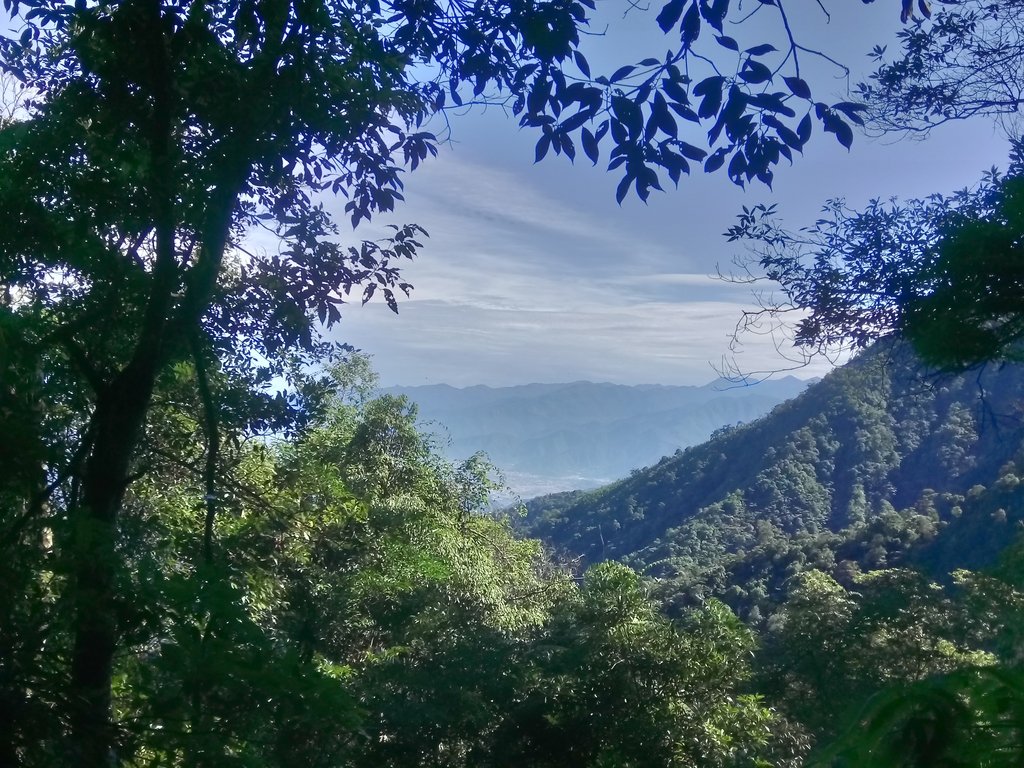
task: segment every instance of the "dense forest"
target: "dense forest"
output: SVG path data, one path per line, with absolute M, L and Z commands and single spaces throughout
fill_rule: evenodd
M 113 706 L 118 725 L 119 761 L 141 765 L 552 765 L 731 764 L 734 758 L 793 754 L 794 744 L 765 730 L 778 716 L 746 689 L 753 636 L 722 604 L 710 603 L 675 625 L 660 615 L 637 574 L 621 566 L 601 565 L 579 579 L 551 562 L 537 542 L 515 538 L 506 519 L 485 514 L 491 484 L 482 458 L 457 467 L 445 462 L 414 428 L 415 411 L 401 398 L 369 399 L 364 363 L 335 371 L 315 413 L 293 437 L 258 441 L 225 429 L 222 448 L 217 542 L 204 538 L 202 497 L 203 423 L 193 415 L 199 394 L 179 370 L 166 382 L 168 394 L 143 441 L 148 473 L 125 497 L 125 523 L 116 545 L 126 564 L 117 573 L 120 652 L 115 662 Z M 69 648 L 67 518 L 57 504 L 22 519 L 2 567 L 3 765 L 61 765 L 66 690 L 59 671 Z
M 724 602 L 759 633 L 753 688 L 818 742 L 836 739 L 870 699 L 943 673 L 1018 663 L 1020 626 L 1019 555 L 1024 513 L 1019 489 L 1024 435 L 1020 396 L 1024 367 L 1009 364 L 960 375 L 928 374 L 906 344 L 877 345 L 756 423 L 722 430 L 708 442 L 678 453 L 599 491 L 558 494 L 528 501 L 520 529 L 542 538 L 578 565 L 618 559 L 647 576 L 652 591 L 670 615 L 682 616 L 711 600 Z M 973 733 L 961 746 L 963 764 L 986 765 L 984 739 Z M 1020 712 L 1019 692 L 1002 701 L 1004 716 Z
M 873 202 L 859 213 L 834 200 L 815 224 L 791 232 L 778 223 L 774 204 L 745 208 L 727 238 L 752 244 L 751 276 L 779 289 L 739 323 L 756 331 L 796 311 L 792 340 L 807 353 L 862 349 L 862 355 L 762 421 L 732 428 L 595 493 L 568 493 L 531 502 L 525 513 L 493 511 L 494 472 L 482 455 L 454 465 L 417 428 L 416 409 L 404 397 L 378 396 L 367 362 L 332 335 L 351 304 L 379 299 L 393 311 L 412 288 L 399 268 L 421 251 L 426 233 L 418 224 L 391 225 L 380 238 L 347 243 L 338 223 L 360 226 L 404 201 L 404 176 L 437 156 L 452 117 L 492 104 L 536 138 L 534 157 L 608 161 L 617 200 L 646 200 L 695 169 L 765 188 L 815 140 L 853 146 L 853 125 L 924 135 L 948 120 L 1018 112 L 1024 3 L 893 1 L 896 46 L 873 51 L 874 72 L 841 101 L 826 103 L 807 63 L 846 68 L 793 29 L 798 9 L 781 1 L 671 0 L 653 10 L 658 56 L 600 65 L 586 58 L 595 0 L 5 0 L 0 64 L 0 768 L 479 766 L 786 768 L 801 766 L 1018 766 L 1024 762 L 1024 701 L 1020 390 L 1024 337 L 1024 145 L 1015 141 L 1008 172 L 990 171 L 975 188 L 905 204 Z M 827 0 L 799 8 L 830 16 Z

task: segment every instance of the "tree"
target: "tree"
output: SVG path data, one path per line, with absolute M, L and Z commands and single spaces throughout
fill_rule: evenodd
M 960 669 L 984 666 L 995 661 L 989 654 L 971 649 L 967 638 L 956 630 L 951 602 L 939 587 L 913 571 L 892 569 L 869 572 L 857 577 L 858 592 L 849 592 L 823 572 L 813 570 L 800 574 L 780 612 L 769 620 L 769 629 L 760 658 L 759 683 L 769 701 L 776 703 L 817 738 L 831 739 L 841 732 L 847 722 L 853 723 L 870 697 L 888 688 L 899 690 L 919 680 Z
M 953 372 L 988 362 L 1022 360 L 1021 342 L 1024 337 L 1024 296 L 1019 243 L 1024 227 L 1024 167 L 1018 146 L 1005 176 L 992 170 L 976 188 L 904 203 L 873 200 L 862 212 L 849 209 L 841 199 L 828 202 L 816 223 L 796 232 L 783 227 L 774 206 L 758 205 L 744 211 L 727 234 L 730 240 L 754 242 L 751 262 L 743 264 L 746 274 L 777 283 L 781 293 L 762 295 L 760 309 L 745 313 L 737 327 L 739 333 L 782 323 L 788 315 L 796 315 L 792 341 L 808 355 L 821 354 L 843 347 L 862 349 L 883 338 L 897 335 L 908 340 L 925 363 Z
M 1012 134 L 1013 117 L 1021 108 L 1021 62 L 1024 55 L 1024 4 L 1017 0 L 995 4 L 978 0 L 962 0 L 940 6 L 930 22 L 910 24 L 898 33 L 899 54 L 890 60 L 885 48 L 877 47 L 872 54 L 879 66 L 866 82 L 859 83 L 855 90 L 869 108 L 865 116 L 869 127 L 881 131 L 899 131 L 923 134 L 946 122 L 978 116 L 989 116 L 1005 119 Z
M 1005 550 L 1002 565 L 989 575 L 959 571 L 952 574 L 958 587 L 957 610 L 974 641 L 993 649 L 999 662 L 968 666 L 880 692 L 862 711 L 842 736 L 819 755 L 816 765 L 926 766 L 931 765 L 1010 767 L 1019 764 L 1024 753 L 1021 723 L 1024 712 L 1024 679 L 1019 663 L 1019 633 L 1022 596 L 1019 590 L 1019 541 Z
M 815 121 L 849 147 L 858 104 L 815 102 L 798 63 L 807 50 L 793 38 L 782 2 L 768 3 L 789 44 L 781 52 L 765 42 L 744 48 L 723 29 L 741 13 L 726 0 L 669 0 L 656 22 L 681 41 L 666 55 L 593 78 L 579 43 L 593 0 L 452 3 L 255 0 L 251 2 L 5 0 L 4 8 L 23 24 L 17 36 L 0 40 L 0 69 L 14 76 L 30 94 L 25 115 L 0 127 L 0 206 L 7 222 L 0 235 L 0 276 L 5 286 L 0 328 L 4 407 L 17 414 L 18 460 L 5 467 L 4 486 L 19 489 L 3 528 L 11 547 L 22 547 L 47 519 L 67 558 L 72 608 L 68 729 L 73 759 L 82 766 L 106 765 L 117 739 L 110 717 L 113 658 L 120 643 L 118 575 L 125 564 L 116 547 L 126 492 L 162 458 L 143 449 L 153 407 L 185 364 L 195 375 L 205 439 L 203 545 L 207 560 L 215 560 L 221 431 L 229 420 L 251 434 L 285 432 L 300 426 L 309 405 L 296 395 L 271 394 L 268 384 L 332 353 L 320 335 L 354 293 L 365 301 L 378 292 L 393 309 L 403 284 L 395 264 L 417 253 L 422 229 L 399 226 L 389 239 L 345 248 L 317 195 L 343 193 L 353 226 L 402 200 L 402 167 L 414 169 L 437 149 L 424 120 L 448 105 L 490 100 L 510 104 L 522 124 L 539 131 L 537 159 L 553 150 L 574 159 L 577 140 L 594 163 L 608 147 L 609 168 L 621 169 L 620 200 L 632 189 L 645 200 L 664 172 L 675 183 L 694 161 L 710 172 L 724 166 L 733 182 L 772 181 L 772 167 L 804 147 Z M 681 138 L 677 118 L 710 128 L 706 150 Z M 245 248 L 245 234 L 260 227 L 278 240 L 273 254 Z M 716 68 L 709 51 L 724 52 L 728 61 Z M 45 392 L 48 409 L 32 410 Z M 771 90 L 781 75 L 786 90 Z
M 689 613 L 678 628 L 661 616 L 645 593 L 638 574 L 619 564 L 606 561 L 587 570 L 580 591 L 565 594 L 524 654 L 528 674 L 525 685 L 496 732 L 493 765 L 502 767 L 523 765 L 592 768 L 603 766 L 724 766 L 778 764 L 799 757 L 799 747 L 777 732 L 781 719 L 756 696 L 741 692 L 750 673 L 749 658 L 755 642 L 752 633 L 722 604 L 716 601 Z
M 830 200 L 813 226 L 793 232 L 779 225 L 774 207 L 760 206 L 744 211 L 727 237 L 755 242 L 753 258 L 740 261 L 744 278 L 766 278 L 781 285 L 781 295 L 762 295 L 761 309 L 743 315 L 736 332 L 784 328 L 783 317 L 799 313 L 792 339 L 807 356 L 847 346 L 857 349 L 894 333 L 908 337 L 926 362 L 943 369 L 962 369 L 992 361 L 1019 359 L 1022 328 L 1017 244 L 1021 223 L 1021 152 L 1013 117 L 1021 107 L 1020 83 L 1024 48 L 1024 3 L 1014 0 L 1000 4 L 966 0 L 945 4 L 933 15 L 926 3 L 919 7 L 923 17 L 898 32 L 899 48 L 895 57 L 879 46 L 871 53 L 879 68 L 854 89 L 866 108 L 864 119 L 869 130 L 923 135 L 946 122 L 980 116 L 999 118 L 1015 142 L 1006 176 L 990 171 L 976 188 L 904 203 L 874 200 L 861 212 L 848 208 L 842 200 Z M 913 3 L 904 3 L 904 18 L 914 11 Z

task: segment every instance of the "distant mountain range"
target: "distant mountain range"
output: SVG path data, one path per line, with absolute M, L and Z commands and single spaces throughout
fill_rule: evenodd
M 385 393 L 406 396 L 418 405 L 421 426 L 436 435 L 446 455 L 458 461 L 483 450 L 504 473 L 511 488 L 525 498 L 542 493 L 597 486 L 628 474 L 631 470 L 654 463 L 662 457 L 704 441 L 720 428 L 754 420 L 805 389 L 809 382 L 791 376 L 744 387 L 721 379 L 702 386 L 620 385 L 582 381 L 564 384 L 534 384 L 497 388 L 478 386 L 459 389 L 445 385 L 387 388 Z

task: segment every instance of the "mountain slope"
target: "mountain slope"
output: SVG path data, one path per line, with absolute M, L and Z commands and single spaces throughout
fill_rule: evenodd
M 529 503 L 528 532 L 589 560 L 616 558 L 666 573 L 708 568 L 726 555 L 757 545 L 768 527 L 790 537 L 859 526 L 926 499 L 936 518 L 953 519 L 963 495 L 975 486 L 996 483 L 1007 462 L 1020 457 L 1024 366 L 1009 366 L 964 376 L 924 379 L 911 356 L 900 347 L 880 346 L 833 373 L 757 422 L 732 429 L 603 489 L 562 501 L 540 499 Z

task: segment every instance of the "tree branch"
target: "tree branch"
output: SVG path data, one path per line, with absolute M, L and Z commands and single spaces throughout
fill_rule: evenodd
M 203 541 L 203 551 L 205 560 L 209 563 L 213 561 L 213 546 L 214 524 L 217 511 L 216 476 L 220 444 L 217 414 L 209 381 L 209 374 L 197 333 L 190 333 L 190 339 L 196 372 L 196 380 L 203 407 L 203 418 L 207 441 L 207 451 L 203 475 L 204 481 L 204 489 L 205 515 Z

